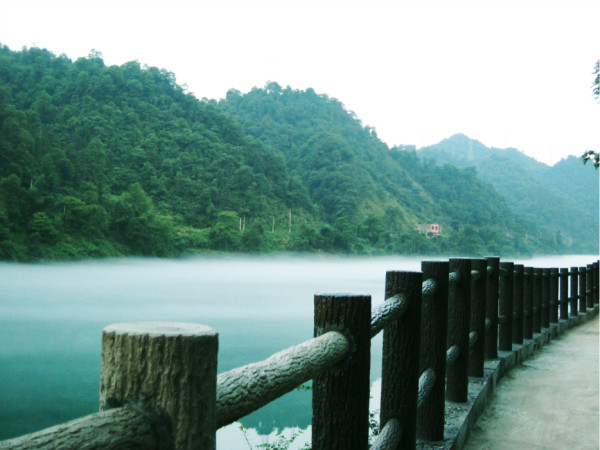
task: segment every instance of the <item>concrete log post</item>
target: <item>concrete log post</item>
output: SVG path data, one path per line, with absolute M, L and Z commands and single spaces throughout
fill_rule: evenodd
M 550 298 L 550 269 L 546 268 L 542 268 L 542 309 L 541 326 L 544 328 L 549 328 L 550 324 L 549 320 Z
M 389 449 L 414 449 L 416 445 L 417 394 L 420 374 L 419 369 L 422 286 L 423 277 L 421 272 L 395 272 L 389 271 L 386 275 L 386 283 L 385 294 L 388 299 L 398 295 L 406 298 L 408 305 L 403 315 L 385 328 L 383 338 L 381 403 L 380 410 L 380 430 L 384 428 L 390 420 L 397 419 L 402 429 L 402 436 L 396 446 Z
M 523 314 L 523 339 L 532 339 L 533 335 L 533 297 L 534 269 L 531 267 L 525 267 L 523 274 L 524 285 L 523 290 L 523 305 L 524 309 Z
M 421 265 L 424 280 L 434 280 L 436 289 L 423 296 L 421 310 L 422 317 L 421 326 L 421 353 L 419 367 L 420 373 L 432 370 L 436 380 L 429 393 L 423 400 L 417 413 L 417 435 L 419 439 L 426 441 L 439 441 L 444 439 L 445 389 L 444 379 L 446 370 L 446 343 L 448 308 L 448 286 L 449 262 L 432 262 L 424 261 Z
M 523 314 L 524 306 L 523 302 L 524 290 L 524 280 L 523 276 L 524 270 L 524 266 L 519 264 L 515 264 L 514 267 L 513 290 L 513 319 L 512 338 L 512 342 L 519 345 L 523 343 Z
M 498 356 L 498 306 L 499 282 L 499 257 L 487 257 L 488 273 L 486 301 L 486 325 L 485 348 L 485 359 L 496 359 Z
M 578 316 L 578 295 L 579 291 L 578 286 L 578 267 L 571 267 L 570 276 L 570 316 Z
M 541 333 L 542 313 L 542 269 L 538 268 L 533 268 L 533 310 L 532 329 L 534 333 Z
M 487 275 L 487 261 L 484 259 L 471 259 L 471 268 L 476 274 L 471 281 L 471 298 L 470 331 L 476 333 L 476 339 L 469 349 L 468 375 L 476 377 L 484 377 L 485 331 L 486 301 Z
M 315 337 L 331 331 L 338 331 L 345 335 L 351 345 L 351 352 L 349 357 L 336 366 L 317 375 L 313 380 L 312 399 L 313 416 L 312 429 L 312 448 L 316 450 L 342 450 L 350 448 L 360 450 L 368 448 L 368 423 L 370 387 L 371 297 L 367 295 L 333 295 L 323 294 L 314 296 L 314 333 Z
M 457 345 L 460 353 L 454 362 L 446 366 L 446 399 L 455 402 L 466 402 L 468 398 L 468 363 L 471 285 L 471 261 L 467 259 L 450 259 L 449 264 L 450 273 L 458 273 L 457 279 L 449 283 L 448 306 L 448 321 L 447 348 Z
M 514 288 L 514 262 L 502 262 L 500 266 L 499 299 L 499 338 L 498 349 L 502 351 L 512 351 L 513 304 Z
M 586 293 L 587 279 L 587 267 L 580 267 L 578 272 L 579 276 L 579 296 L 578 294 L 579 303 L 578 301 L 579 306 L 578 310 L 582 313 L 585 313 L 587 309 Z
M 594 264 L 593 275 L 594 273 L 594 305 L 597 305 L 599 300 L 598 296 L 600 295 L 600 261 L 596 261 Z
M 100 393 L 100 406 L 102 411 L 129 402 L 140 402 L 150 410 L 166 411 L 171 420 L 173 449 L 215 449 L 216 416 L 215 412 L 218 335 L 214 329 L 204 325 L 185 323 L 157 322 L 118 323 L 107 327 L 103 330 L 102 343 Z
M 599 300 L 600 290 L 600 261 L 596 261 L 594 264 L 594 271 L 593 269 L 594 275 L 594 305 L 597 305 Z
M 550 313 L 549 317 L 550 323 L 558 323 L 558 268 L 550 268 Z
M 587 265 L 586 276 L 586 304 L 588 308 L 592 309 L 594 304 L 593 297 L 594 292 L 593 289 L 593 265 Z
M 560 319 L 564 320 L 568 319 L 569 304 L 568 285 L 569 287 L 568 275 L 569 271 L 568 268 L 561 268 L 559 272 L 560 284 L 560 298 L 559 302 L 560 306 Z

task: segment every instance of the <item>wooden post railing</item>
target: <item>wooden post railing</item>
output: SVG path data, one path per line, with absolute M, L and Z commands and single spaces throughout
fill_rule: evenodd
M 485 348 L 485 359 L 496 359 L 498 356 L 498 306 L 499 284 L 499 257 L 487 257 L 488 269 L 487 291 L 486 302 L 486 325 Z
M 550 318 L 549 316 L 550 323 L 558 323 L 558 268 L 551 268 L 550 271 Z
M 449 281 L 448 300 L 447 360 L 446 373 L 446 399 L 455 402 L 466 402 L 468 391 L 468 362 L 471 284 L 471 261 L 467 259 L 450 259 L 449 264 L 450 277 Z
M 542 280 L 541 278 L 542 288 L 542 303 L 541 326 L 544 328 L 549 328 L 550 306 L 550 269 L 544 267 L 541 271 Z
M 594 275 L 594 292 L 593 296 L 594 300 L 594 305 L 597 305 L 600 300 L 599 298 L 600 294 L 600 262 L 596 261 L 594 264 L 594 267 L 592 271 Z
M 594 281 L 593 272 L 593 265 L 589 264 L 591 265 L 587 265 L 586 274 L 586 302 L 587 308 L 593 308 L 594 303 L 593 298 L 593 285 Z
M 587 308 L 586 297 L 587 297 L 586 290 L 587 282 L 586 284 L 587 272 L 587 267 L 579 267 L 578 274 L 579 272 L 579 312 L 585 313 Z
M 471 259 L 471 305 L 469 354 L 468 371 L 468 376 L 481 377 L 484 375 L 485 337 L 486 299 L 487 279 L 487 261 L 484 259 Z
M 187 323 L 153 322 L 113 324 L 103 330 L 100 399 L 102 412 L 36 433 L 0 443 L 0 448 L 21 449 L 138 448 L 194 448 L 215 449 L 216 380 L 218 336 L 215 330 L 207 326 Z
M 542 311 L 542 269 L 538 268 L 534 268 L 533 271 L 533 315 L 532 328 L 534 333 L 541 333 Z
M 514 263 L 510 262 L 501 262 L 500 267 L 499 298 L 499 316 L 498 320 L 499 324 L 499 337 L 498 350 L 505 351 L 512 351 L 512 336 L 513 314 L 513 300 L 514 278 Z
M 100 384 L 100 409 L 105 410 L 122 404 L 129 399 L 138 399 L 150 409 L 163 408 L 172 420 L 173 443 L 175 448 L 215 448 L 216 410 L 216 389 L 218 333 L 208 326 L 184 323 L 156 322 L 113 324 L 102 331 L 102 358 Z
M 524 266 L 520 264 L 514 264 L 513 295 L 513 316 L 512 339 L 513 343 L 520 345 L 523 341 L 524 321 L 523 323 L 524 299 Z
M 578 316 L 578 298 L 579 293 L 578 286 L 578 267 L 571 267 L 570 276 L 570 288 L 571 286 L 570 293 L 571 295 L 569 300 L 570 302 L 570 316 Z
M 378 449 L 415 448 L 417 437 L 423 441 L 443 441 L 445 401 L 464 402 L 468 399 L 468 376 L 483 377 L 483 358 L 499 350 L 506 351 L 560 320 L 568 320 L 568 307 L 573 318 L 598 304 L 598 261 L 585 267 L 542 269 L 527 267 L 493 257 L 485 259 L 452 259 L 447 262 L 422 262 L 421 272 L 387 272 L 386 277 L 386 301 L 372 311 L 370 295 L 331 294 L 314 295 L 314 338 L 253 363 L 216 375 L 218 333 L 208 326 L 182 323 L 146 322 L 111 325 L 103 330 L 100 396 L 100 412 L 32 434 L 0 442 L 0 448 L 19 449 L 135 448 L 214 449 L 216 430 L 247 415 L 307 381 L 313 380 L 312 449 L 368 449 L 369 382 L 371 338 L 383 330 L 382 385 L 380 433 L 371 448 Z
M 523 334 L 523 339 L 532 339 L 533 335 L 533 310 L 534 300 L 533 289 L 534 269 L 531 267 L 525 267 L 523 276 L 524 280 L 524 286 L 523 303 L 524 307 Z
M 423 276 L 421 272 L 386 272 L 386 299 L 400 296 L 406 299 L 407 305 L 406 311 L 398 319 L 391 321 L 385 329 L 383 337 L 381 402 L 380 411 L 380 425 L 383 429 L 395 419 L 400 428 L 393 433 L 386 432 L 380 439 L 384 439 L 388 434 L 398 440 L 393 446 L 389 441 L 386 448 L 394 448 L 413 449 L 416 445 L 416 424 L 418 391 L 421 318 L 421 308 Z
M 444 440 L 444 425 L 446 354 L 447 349 L 446 340 L 448 317 L 448 293 L 449 263 L 424 261 L 421 265 L 425 287 L 436 286 L 426 290 L 423 295 L 422 302 L 421 335 L 421 351 L 419 367 L 421 375 L 420 382 L 423 394 L 419 396 L 419 407 L 417 413 L 417 437 L 427 441 L 433 441 Z
M 559 302 L 560 318 L 562 320 L 567 320 L 569 315 L 569 297 L 568 292 L 569 282 L 568 278 L 569 272 L 568 268 L 561 268 L 559 272 L 560 274 L 560 298 Z
M 345 335 L 351 343 L 351 351 L 347 359 L 342 364 L 318 374 L 313 378 L 312 395 L 313 420 L 312 425 L 312 449 L 335 449 L 344 450 L 349 448 L 368 449 L 368 424 L 370 381 L 371 304 L 371 296 L 329 295 L 314 295 L 314 335 L 319 336 L 331 331 L 338 331 Z

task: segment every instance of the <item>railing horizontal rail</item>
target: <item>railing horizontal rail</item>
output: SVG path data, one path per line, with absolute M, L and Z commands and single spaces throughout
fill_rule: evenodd
M 399 445 L 402 439 L 402 427 L 398 419 L 393 418 L 387 421 L 385 425 L 369 449 L 374 450 L 385 450 L 398 448 Z
M 314 378 L 317 374 L 343 360 L 350 352 L 350 344 L 347 339 L 341 332 L 331 331 L 322 335 L 281 351 L 262 361 L 249 364 L 217 375 L 217 429 L 225 426 L 267 404 L 295 388 L 301 384 Z
M 62 449 L 131 448 L 158 449 L 160 445 L 158 437 L 160 435 L 153 427 L 150 420 L 141 412 L 130 407 L 126 406 L 103 411 L 93 414 L 31 434 L 0 442 L 0 449 L 27 450 L 33 449 L 56 450 Z
M 401 317 L 408 307 L 408 300 L 402 296 L 397 295 L 388 299 L 372 311 L 371 324 L 371 338 L 375 337 L 378 333 L 386 327 L 392 320 L 396 320 Z

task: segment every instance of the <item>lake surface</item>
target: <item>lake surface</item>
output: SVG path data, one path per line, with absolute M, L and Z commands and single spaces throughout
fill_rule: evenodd
M 222 257 L 173 260 L 141 259 L 123 259 L 73 263 L 19 264 L 0 263 L 0 440 L 27 433 L 98 411 L 101 330 L 112 323 L 135 321 L 170 321 L 203 323 L 219 331 L 219 372 L 263 359 L 278 351 L 311 338 L 313 333 L 313 294 L 346 292 L 371 294 L 374 306 L 384 301 L 385 275 L 387 270 L 420 270 L 421 260 L 434 258 L 380 257 L 376 258 L 282 257 Z M 277 428 L 310 426 L 311 393 L 307 391 L 295 391 L 241 420 L 248 438 L 254 443 Z M 564 256 L 515 261 L 537 267 L 566 267 L 587 265 L 595 261 L 598 256 Z M 219 447 L 225 448 L 241 436 L 238 424 L 218 433 Z M 380 375 L 381 339 L 380 335 L 372 344 L 372 378 L 374 382 Z

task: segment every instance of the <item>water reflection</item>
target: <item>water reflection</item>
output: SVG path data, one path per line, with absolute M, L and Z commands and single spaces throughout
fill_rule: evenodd
M 310 424 L 304 428 L 300 427 L 287 427 L 281 430 L 276 428 L 269 432 L 260 432 L 260 429 L 247 427 L 238 421 L 228 426 L 221 428 L 217 433 L 217 448 L 226 450 L 235 448 L 236 449 L 249 448 L 247 449 L 264 448 L 260 446 L 268 443 L 272 445 L 282 441 L 290 445 L 287 447 L 281 446 L 273 448 L 289 448 L 289 450 L 296 450 L 306 448 L 310 446 L 312 430 Z M 381 392 L 381 378 L 379 378 L 372 383 L 370 391 L 370 401 L 369 408 L 374 420 L 378 423 L 379 419 L 379 415 Z M 372 432 L 370 438 L 373 439 Z M 310 399 L 310 391 L 308 396 Z

